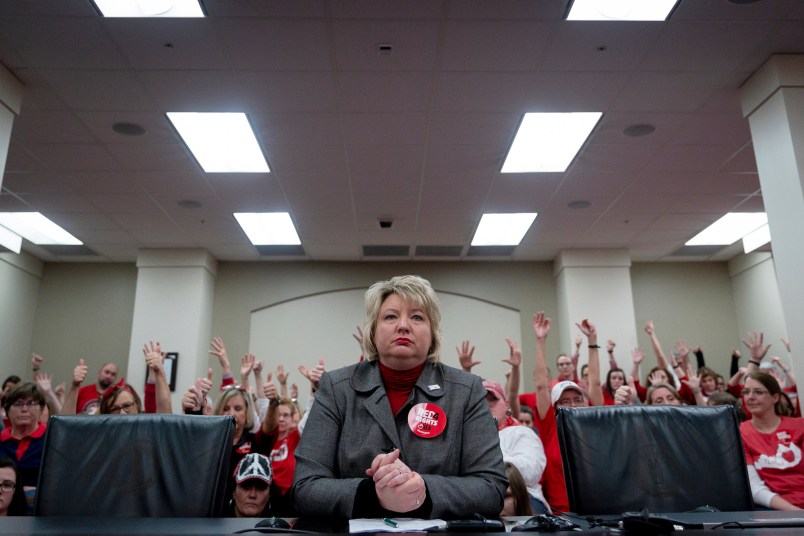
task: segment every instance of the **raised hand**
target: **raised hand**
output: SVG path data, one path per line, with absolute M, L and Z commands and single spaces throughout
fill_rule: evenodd
M 146 343 L 143 348 L 143 352 L 146 364 L 149 370 L 156 374 L 164 373 L 163 363 L 164 361 L 164 355 L 161 350 L 161 346 L 159 342 L 154 343 L 153 341 L 149 341 L 149 343 Z
M 243 378 L 247 378 L 254 368 L 255 358 L 254 354 L 247 353 L 242 356 L 241 360 L 240 375 L 241 379 Z
M 300 365 L 298 369 L 303 376 L 309 380 L 312 386 L 313 390 L 317 390 L 321 377 L 325 371 L 324 359 L 319 359 L 319 364 L 315 367 L 311 369 L 307 369 L 304 365 Z
M 579 353 L 580 349 L 581 346 L 583 342 L 583 338 L 581 335 L 577 335 L 574 342 L 575 344 L 576 353 Z
M 295 401 L 298 397 L 298 386 L 294 383 L 295 384 L 291 384 L 290 391 L 290 398 Z
M 85 379 L 88 373 L 88 368 L 85 363 L 84 359 L 79 359 L 79 364 L 74 368 L 72 381 L 73 385 L 81 385 Z
M 270 401 L 277 400 L 279 399 L 279 396 L 277 388 L 275 384 L 272 380 L 272 372 L 267 373 L 266 381 L 262 387 L 264 396 Z
M 611 354 L 612 353 L 613 353 L 615 346 L 616 348 L 616 343 L 612 339 L 608 339 L 607 342 L 607 352 Z
M 587 338 L 592 337 L 596 337 L 597 334 L 595 325 L 587 319 L 583 319 L 581 323 L 576 323 L 576 325 L 582 332 Z
M 509 357 L 506 359 L 502 359 L 502 362 L 507 363 L 513 367 L 518 367 L 521 365 L 522 357 L 521 350 L 518 343 L 509 338 L 506 338 L 506 342 L 509 347 Z
M 264 360 L 255 361 L 257 360 L 255 360 L 252 367 L 252 372 L 256 375 L 254 376 L 261 374 L 263 370 L 264 362 Z
M 754 331 L 748 333 L 746 339 L 742 340 L 743 344 L 751 351 L 751 359 L 759 363 L 765 356 L 772 344 L 764 345 L 764 333 Z
M 652 320 L 648 320 L 646 323 L 644 328 L 647 334 L 652 335 L 655 333 L 654 326 L 654 324 Z
M 470 372 L 473 367 L 480 364 L 482 362 L 473 360 L 473 355 L 475 348 L 473 345 L 470 349 L 470 344 L 469 340 L 463 340 L 460 347 L 456 347 L 456 351 L 458 355 L 459 362 L 463 371 Z
M 533 315 L 533 321 L 534 333 L 537 340 L 546 340 L 546 339 L 551 327 L 551 319 L 545 316 L 544 312 L 541 311 Z
M 284 366 L 280 364 L 277 366 L 276 375 L 277 382 L 281 385 L 286 385 L 289 373 L 285 371 Z
M 639 365 L 643 361 L 645 357 L 645 353 L 641 347 L 636 347 L 632 352 L 632 360 L 634 365 Z
M 633 376 L 628 375 L 627 384 L 622 386 L 615 391 L 614 397 L 615 405 L 628 405 L 633 403 L 633 396 L 636 391 L 636 389 Z
M 208 351 L 212 355 L 216 356 L 222 369 L 226 372 L 230 371 L 230 363 L 226 349 L 223 340 L 219 337 L 214 337 L 211 342 L 212 349 Z
M 788 339 L 783 337 L 780 339 L 789 355 L 791 353 L 792 353 L 791 349 L 791 345 Z
M 683 361 L 687 361 L 689 356 L 690 350 L 683 339 L 676 341 L 675 347 L 675 351 L 677 352 L 679 358 Z
M 352 335 L 355 340 L 356 340 L 362 351 L 363 345 L 363 334 L 362 329 L 360 325 L 356 326 L 357 333 L 353 333 Z
M 34 376 L 35 381 L 40 388 L 46 393 L 52 390 L 52 374 L 40 373 L 35 373 Z

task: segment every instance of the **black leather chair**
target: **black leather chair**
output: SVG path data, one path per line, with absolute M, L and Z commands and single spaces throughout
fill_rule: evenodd
M 621 514 L 626 511 L 683 512 L 707 506 L 723 511 L 742 511 L 754 509 L 735 407 L 727 405 L 708 407 L 652 406 L 614 406 L 583 408 L 558 408 L 557 427 L 570 508 L 575 513 L 585 515 Z
M 37 516 L 174 517 L 216 517 L 221 515 L 234 431 L 233 418 L 227 417 L 145 414 L 141 415 L 54 416 L 49 419 L 34 511 Z

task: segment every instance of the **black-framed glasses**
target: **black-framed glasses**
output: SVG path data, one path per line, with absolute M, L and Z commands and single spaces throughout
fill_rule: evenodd
M 9 480 L 5 480 L 1 482 L 0 483 L 0 490 L 7 493 L 13 492 L 16 486 L 16 483 Z
M 133 407 L 137 406 L 137 402 L 130 401 L 117 406 L 113 406 L 109 408 L 109 413 L 114 414 L 120 413 L 123 411 L 127 411 Z
M 12 407 L 20 409 L 24 407 L 31 409 L 41 406 L 39 402 L 32 400 L 25 401 L 23 400 L 18 400 L 11 404 Z

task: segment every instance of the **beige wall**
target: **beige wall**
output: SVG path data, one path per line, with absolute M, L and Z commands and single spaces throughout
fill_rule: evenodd
M 95 264 L 49 263 L 45 267 L 40 287 L 33 332 L 32 350 L 46 358 L 45 370 L 53 373 L 56 381 L 68 381 L 79 358 L 84 358 L 89 367 L 89 374 L 87 382 L 95 380 L 97 371 L 103 363 L 110 361 L 117 363 L 124 374 L 130 340 L 136 279 L 136 268 L 134 264 L 111 263 Z
M 0 340 L 2 344 L 0 351 L 0 383 L 8 376 L 15 374 L 30 380 L 31 342 L 42 270 L 41 262 L 25 254 L 20 255 L 4 252 L 0 257 L 0 318 Z
M 416 273 L 430 279 L 437 290 L 482 300 L 519 312 L 520 333 L 511 335 L 522 338 L 525 363 L 523 377 L 527 390 L 532 387 L 533 342 L 530 315 L 539 308 L 556 318 L 556 286 L 551 263 L 260 263 L 221 263 L 216 281 L 211 335 L 224 337 L 236 368 L 240 356 L 250 349 L 252 312 L 287 300 L 335 290 L 364 289 L 377 280 L 404 273 Z M 16 351 L 18 364 L 27 366 L 30 349 L 43 354 L 48 360 L 48 369 L 57 373 L 56 379 L 67 380 L 77 359 L 82 355 L 88 357 L 92 374 L 103 361 L 110 359 L 122 362 L 129 347 L 136 281 L 135 264 L 46 264 L 38 295 L 36 299 L 30 348 Z M 636 263 L 631 270 L 639 343 L 647 348 L 648 342 L 642 327 L 647 319 L 653 319 L 667 350 L 677 338 L 685 338 L 690 345 L 702 344 L 709 364 L 722 373 L 728 372 L 730 349 L 739 343 L 740 334 L 728 266 L 724 263 Z M 287 338 L 300 337 L 320 339 L 324 353 L 332 340 L 336 339 L 357 356 L 357 345 L 351 340 L 352 312 L 347 328 L 330 334 L 326 325 L 300 323 L 295 333 L 286 333 Z M 504 340 L 476 356 L 485 362 L 496 363 L 505 355 Z M 453 343 L 444 347 L 444 362 L 456 364 Z M 562 351 L 557 336 L 549 341 L 548 358 Z M 620 365 L 629 365 L 630 349 L 618 347 Z M 4 291 L 3 306 L 8 310 L 9 302 Z M 654 360 L 650 355 L 642 373 Z M 4 281 L 0 264 L 0 285 Z M 471 332 L 465 337 L 478 340 Z M 294 370 L 296 363 L 285 363 Z M 455 341 L 465 336 L 456 333 Z

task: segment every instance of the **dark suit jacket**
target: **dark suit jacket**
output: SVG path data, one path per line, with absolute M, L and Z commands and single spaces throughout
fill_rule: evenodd
M 292 493 L 297 511 L 302 515 L 325 515 L 346 518 L 352 517 L 358 487 L 366 478 L 366 472 L 376 455 L 399 447 L 401 460 L 423 477 L 432 506 L 430 518 L 465 518 L 477 513 L 490 517 L 500 514 L 507 485 L 496 425 L 485 400 L 486 393 L 479 377 L 439 363 L 426 363 L 408 401 L 394 418 L 380 375 L 378 362 L 360 363 L 324 374 L 299 445 L 295 453 L 297 462 Z M 421 402 L 434 404 L 443 409 L 447 419 L 446 427 L 440 435 L 427 439 L 416 436 L 407 424 L 410 407 Z

